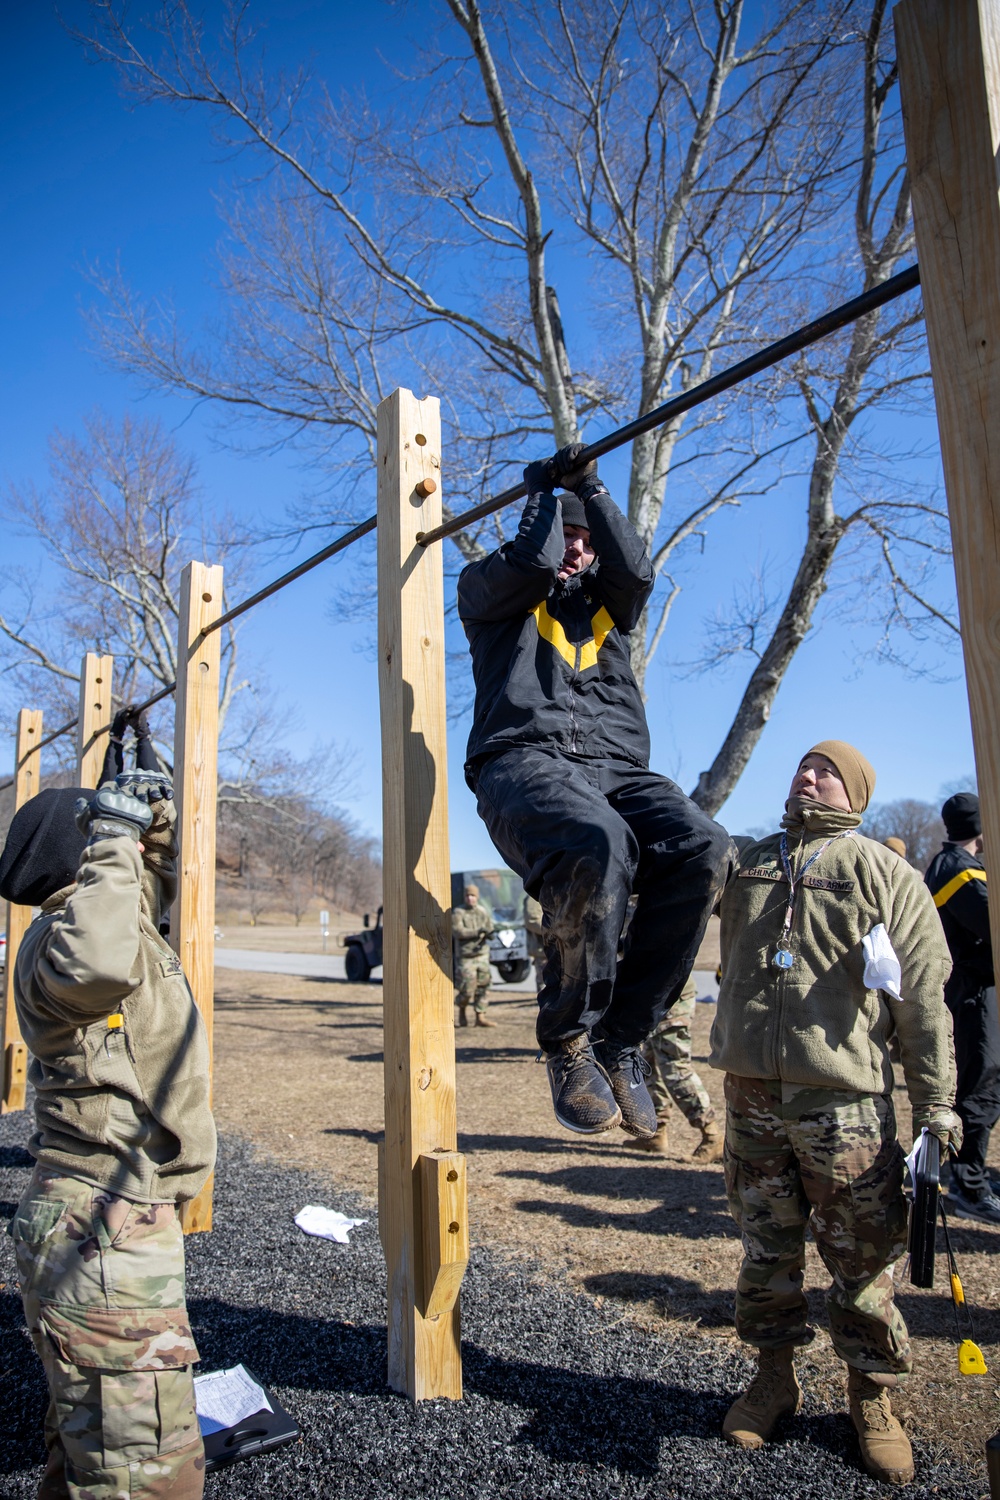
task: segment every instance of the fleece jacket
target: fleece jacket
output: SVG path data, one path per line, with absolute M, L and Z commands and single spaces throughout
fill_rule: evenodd
M 954 1064 L 950 1018 L 942 996 L 951 961 L 933 901 L 918 873 L 889 849 L 855 832 L 830 844 L 803 877 L 796 898 L 788 949 L 794 957 L 791 969 L 778 969 L 771 963 L 781 937 L 789 890 L 776 834 L 741 849 L 739 870 L 720 901 L 722 978 L 711 1042 L 711 1066 L 737 1075 L 866 1094 L 888 1094 L 894 1085 L 888 1043 L 895 1032 L 916 1130 L 934 1110 L 954 1103 Z M 882 922 L 902 967 L 901 1000 L 865 985 L 863 938 Z M 818 811 L 787 838 L 793 872 L 797 872 L 843 823 Z
M 28 1078 L 34 1087 L 36 1131 L 28 1148 L 41 1165 L 136 1202 L 184 1201 L 197 1195 L 215 1164 L 216 1135 L 209 1102 L 209 1054 L 206 1031 L 177 957 L 158 934 L 159 917 L 177 889 L 173 802 L 159 802 L 145 839 L 146 858 L 129 836 L 107 837 L 85 847 L 75 883 L 50 897 L 28 930 L 18 952 L 14 977 L 15 1002 L 22 1035 L 32 1055 Z

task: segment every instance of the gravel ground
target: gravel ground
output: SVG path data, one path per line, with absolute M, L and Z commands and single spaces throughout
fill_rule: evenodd
M 223 1141 L 216 1184 L 214 1232 L 188 1240 L 189 1307 L 206 1370 L 245 1360 L 274 1391 L 304 1429 L 302 1443 L 240 1464 L 208 1479 L 208 1495 L 264 1500 L 311 1496 L 390 1500 L 426 1495 L 455 1500 L 615 1497 L 654 1500 L 738 1495 L 743 1500 L 848 1500 L 894 1494 L 863 1476 L 847 1416 L 810 1403 L 763 1454 L 749 1455 L 730 1449 L 716 1436 L 724 1411 L 747 1373 L 746 1359 L 696 1331 L 684 1337 L 649 1331 L 573 1289 L 567 1279 L 496 1251 L 477 1248 L 463 1290 L 465 1399 L 460 1403 L 428 1402 L 415 1409 L 385 1387 L 383 1264 L 371 1203 L 336 1191 L 324 1177 L 284 1168 L 231 1137 Z M 23 1329 L 9 1238 L 0 1239 L 0 1497 L 29 1500 L 37 1485 L 45 1382 Z M 940 1458 L 926 1443 L 917 1450 L 917 1483 L 905 1492 L 912 1499 L 969 1500 L 986 1494 L 986 1476 Z M 0 1214 L 9 1219 L 29 1175 L 25 1114 L 0 1118 Z M 293 1227 L 292 1216 L 306 1202 L 322 1202 L 370 1219 L 346 1248 L 307 1237 Z

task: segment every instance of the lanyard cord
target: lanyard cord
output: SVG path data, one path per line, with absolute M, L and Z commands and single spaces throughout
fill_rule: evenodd
M 784 872 L 789 883 L 789 895 L 780 942 L 785 944 L 790 936 L 794 914 L 794 907 L 797 891 L 805 875 L 825 851 L 829 847 L 839 839 L 854 835 L 855 829 L 847 829 L 827 839 L 813 855 L 802 865 L 797 874 L 793 874 L 788 847 L 787 833 L 782 830 L 779 848 L 780 856 Z

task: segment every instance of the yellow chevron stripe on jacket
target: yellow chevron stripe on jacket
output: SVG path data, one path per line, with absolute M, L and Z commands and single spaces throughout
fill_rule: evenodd
M 987 878 L 985 870 L 969 868 L 959 872 L 940 889 L 933 897 L 935 906 L 940 910 L 963 885 L 971 880 L 981 880 L 985 882 Z
M 584 671 L 597 665 L 598 654 L 607 636 L 615 626 L 607 610 L 602 606 L 592 618 L 593 637 L 582 643 L 570 643 L 561 622 L 551 617 L 544 600 L 532 612 L 535 616 L 538 632 L 561 656 L 572 670 Z

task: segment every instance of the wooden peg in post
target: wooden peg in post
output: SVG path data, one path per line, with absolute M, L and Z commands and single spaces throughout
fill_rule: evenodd
M 13 975 L 18 949 L 31 919 L 31 908 L 8 903 L 4 981 L 3 1031 L 0 1048 L 0 1059 L 3 1069 L 3 1092 L 0 1101 L 0 1114 L 24 1109 L 26 1101 L 27 1050 L 21 1036 L 14 1002 Z M 43 715 L 41 711 L 21 709 L 18 715 L 15 754 L 14 805 L 16 811 L 40 790 L 40 770 Z
M 462 1395 L 457 1263 L 442 1262 L 453 1293 L 448 1309 L 426 1316 L 425 1243 L 440 1244 L 440 1225 L 424 1227 L 424 1213 L 450 1213 L 448 1195 L 422 1193 L 420 1157 L 456 1150 L 455 1063 L 450 921 L 450 876 L 447 813 L 443 565 L 440 547 L 420 548 L 415 538 L 441 522 L 441 491 L 426 484 L 440 470 L 440 403 L 398 389 L 378 407 L 378 637 L 383 779 L 383 962 L 385 1130 L 380 1187 L 380 1229 L 388 1273 L 388 1384 L 416 1400 Z
M 216 831 L 221 640 L 219 630 L 203 637 L 202 630 L 223 612 L 223 568 L 191 561 L 182 573 L 174 741 L 174 790 L 177 807 L 179 851 L 179 890 L 171 921 L 171 938 L 207 1029 L 211 1059 L 213 1035 Z M 185 1234 L 212 1229 L 212 1178 L 197 1197 L 181 1207 L 180 1215 Z
M 79 785 L 85 788 L 97 788 L 102 770 L 109 738 L 109 727 L 112 714 L 112 681 L 114 660 L 113 656 L 87 652 L 81 663 L 79 709 L 77 729 L 77 752 Z
M 894 18 L 908 169 L 912 186 L 913 214 L 950 525 L 987 861 L 995 861 L 1000 847 L 1000 442 L 1000 194 L 996 169 L 1000 142 L 1000 9 L 989 0 L 900 0 Z M 994 953 L 1000 953 L 1000 899 L 989 904 Z

